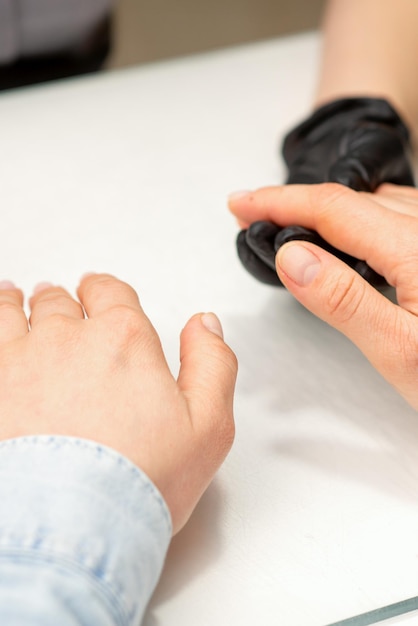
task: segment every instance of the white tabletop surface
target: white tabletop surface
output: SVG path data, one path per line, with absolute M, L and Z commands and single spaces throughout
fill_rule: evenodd
M 225 208 L 228 192 L 282 182 L 285 171 L 278 155 L 279 138 L 310 110 L 320 42 L 313 33 L 203 55 L 0 94 L 0 137 L 1 215 L 0 278 L 10 279 L 29 292 L 39 280 L 50 280 L 73 289 L 84 271 L 109 271 L 132 283 L 160 334 L 172 369 L 177 370 L 178 334 L 186 319 L 196 311 L 215 310 L 223 322 L 226 339 L 236 352 L 240 363 L 235 409 L 237 434 L 232 452 L 185 529 L 173 540 L 164 572 L 145 619 L 144 626 L 278 626 L 320 626 L 418 595 L 418 416 L 387 385 L 348 340 L 306 312 L 286 291 L 260 285 L 241 268 L 235 253 L 236 224 Z M 411 615 L 390 623 L 418 623 Z

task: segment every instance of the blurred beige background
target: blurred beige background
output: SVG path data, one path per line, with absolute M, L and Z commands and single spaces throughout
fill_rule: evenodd
M 119 0 L 116 5 L 114 24 L 114 44 L 107 66 L 113 68 L 163 59 L 175 56 L 180 56 L 278 36 L 311 29 L 318 28 L 325 0 Z

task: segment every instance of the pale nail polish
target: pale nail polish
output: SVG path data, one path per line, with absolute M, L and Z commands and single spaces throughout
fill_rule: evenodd
M 11 290 L 16 289 L 16 287 L 14 283 L 8 280 L 1 280 L 0 283 L 0 289 L 3 290 Z

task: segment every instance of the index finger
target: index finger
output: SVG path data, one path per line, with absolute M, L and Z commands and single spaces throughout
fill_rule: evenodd
M 398 213 L 403 213 L 414 217 L 418 217 L 418 191 L 416 188 L 400 186 L 387 183 L 383 183 L 374 193 L 374 199 L 380 203 L 381 205 Z
M 372 194 L 357 192 L 336 183 L 325 183 L 316 185 L 289 185 L 263 188 L 229 200 L 230 211 L 241 220 L 251 223 L 258 220 L 269 220 L 281 226 L 299 225 L 316 231 L 329 243 L 339 250 L 365 261 L 376 271 L 386 277 L 392 285 L 394 278 L 390 276 L 396 260 L 405 261 L 416 259 L 416 240 L 418 225 L 416 218 L 409 215 L 393 211 L 379 203 Z
M 232 194 L 229 199 L 228 204 L 230 210 L 236 218 L 250 224 L 259 220 L 271 221 L 283 227 L 298 224 L 318 231 L 324 227 L 329 221 L 334 222 L 345 218 L 348 210 L 361 218 L 377 212 L 381 209 L 371 198 L 372 194 L 357 192 L 337 183 L 322 183 L 320 184 L 300 185 L 296 184 L 261 188 L 247 193 L 238 195 Z

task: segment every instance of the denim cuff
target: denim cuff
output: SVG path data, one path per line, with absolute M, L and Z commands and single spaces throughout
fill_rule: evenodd
M 55 436 L 35 436 L 12 439 L 0 443 L 0 581 L 2 567 L 15 566 L 18 561 L 26 572 L 33 567 L 35 579 L 37 573 L 58 570 L 71 582 L 72 601 L 76 603 L 88 602 L 88 589 L 94 590 L 94 597 L 105 605 L 117 624 L 136 624 L 140 620 L 160 575 L 172 533 L 170 513 L 160 493 L 146 475 L 130 461 L 113 450 L 86 440 Z

